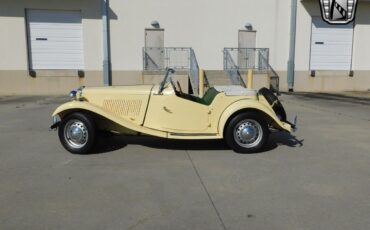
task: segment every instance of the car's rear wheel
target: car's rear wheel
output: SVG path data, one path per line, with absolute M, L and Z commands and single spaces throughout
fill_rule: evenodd
M 254 112 L 247 112 L 238 115 L 233 118 L 229 123 L 225 133 L 225 139 L 230 148 L 239 153 L 254 153 L 260 151 L 265 145 L 268 139 L 268 127 L 266 122 L 258 113 Z
M 95 125 L 91 118 L 87 114 L 83 113 L 73 113 L 62 119 L 58 132 L 59 138 L 64 148 L 68 151 L 75 154 L 86 154 L 90 152 L 93 148 L 95 143 L 96 134 Z

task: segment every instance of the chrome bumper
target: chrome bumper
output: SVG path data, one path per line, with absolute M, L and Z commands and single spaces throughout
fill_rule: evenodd
M 55 116 L 53 116 L 53 122 L 49 129 L 50 130 L 56 130 L 58 127 L 61 121 L 60 117 L 57 115 Z
M 293 122 L 291 122 L 287 121 L 287 123 L 291 125 L 292 131 L 295 132 L 298 130 L 297 123 L 297 118 L 298 120 L 297 116 L 297 114 L 294 118 Z

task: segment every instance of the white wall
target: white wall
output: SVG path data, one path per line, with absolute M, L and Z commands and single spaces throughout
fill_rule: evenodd
M 251 22 L 257 31 L 257 47 L 270 48 L 270 60 L 273 67 L 279 71 L 286 71 L 289 47 L 290 17 L 290 0 L 154 0 L 111 0 L 112 18 L 111 23 L 112 63 L 114 71 L 129 70 L 134 70 L 138 71 L 142 69 L 142 48 L 144 44 L 144 29 L 150 26 L 151 21 L 158 20 L 165 31 L 165 46 L 194 47 L 201 67 L 210 70 L 221 70 L 223 66 L 223 55 L 222 51 L 224 47 L 236 47 L 238 43 L 238 30 L 243 28 L 245 22 Z M 27 52 L 24 13 L 24 8 L 44 9 L 82 10 L 84 37 L 85 62 L 86 70 L 97 71 L 102 70 L 102 27 L 100 7 L 100 0 L 50 0 L 46 2 L 42 0 L 2 0 L 0 10 L 0 70 L 27 70 Z M 296 55 L 296 71 L 309 71 L 311 28 L 311 16 L 320 16 L 320 9 L 317 0 L 298 0 L 297 40 Z M 370 36 L 370 2 L 361 1 L 359 5 L 355 29 L 355 38 L 353 65 L 355 70 L 370 70 L 370 46 L 368 40 Z
M 141 50 L 144 44 L 144 27 L 150 27 L 150 21 L 158 20 L 165 31 L 165 47 L 194 47 L 200 66 L 206 69 L 221 70 L 223 66 L 223 55 L 222 51 L 224 47 L 237 47 L 238 41 L 238 30 L 243 28 L 245 22 L 251 22 L 257 31 L 257 47 L 266 47 L 271 49 L 271 62 L 279 69 L 286 69 L 289 28 L 289 0 L 232 0 L 215 1 L 211 0 L 154 0 L 111 0 L 111 7 L 119 18 L 111 22 L 112 40 L 112 50 L 113 70 L 136 70 L 142 68 L 142 55 Z

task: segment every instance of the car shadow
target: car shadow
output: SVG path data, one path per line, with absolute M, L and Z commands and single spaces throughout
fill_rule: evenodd
M 278 146 L 287 146 L 293 148 L 302 147 L 303 145 L 304 139 L 300 140 L 295 136 L 290 133 L 286 132 L 272 132 L 269 137 L 269 140 L 266 146 L 261 152 L 267 152 L 272 150 L 278 148 Z
M 177 140 L 167 139 L 149 136 L 121 136 L 109 135 L 105 134 L 99 138 L 98 142 L 94 150 L 91 154 L 101 154 L 110 152 L 122 149 L 129 145 L 136 145 L 145 146 L 151 148 L 160 149 L 175 150 L 204 151 L 215 150 L 213 151 L 222 150 L 230 150 L 224 140 Z M 270 134 L 269 140 L 265 148 L 260 151 L 259 153 L 267 152 L 272 150 L 278 148 L 278 146 L 284 145 L 292 148 L 299 147 L 303 146 L 303 140 L 299 140 L 294 136 L 286 132 L 274 132 Z

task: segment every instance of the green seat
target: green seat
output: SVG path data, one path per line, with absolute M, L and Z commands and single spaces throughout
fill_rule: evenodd
M 184 99 L 193 101 L 194 102 L 202 104 L 207 106 L 211 105 L 214 99 L 219 93 L 215 88 L 212 88 L 208 89 L 204 96 L 201 98 L 192 95 L 186 94 L 178 94 L 176 95 Z
M 219 93 L 216 89 L 212 88 L 211 88 L 209 89 L 208 89 L 204 96 L 201 98 L 195 98 L 195 101 L 204 105 L 208 105 L 207 106 L 211 105 L 213 101 L 215 98 Z

